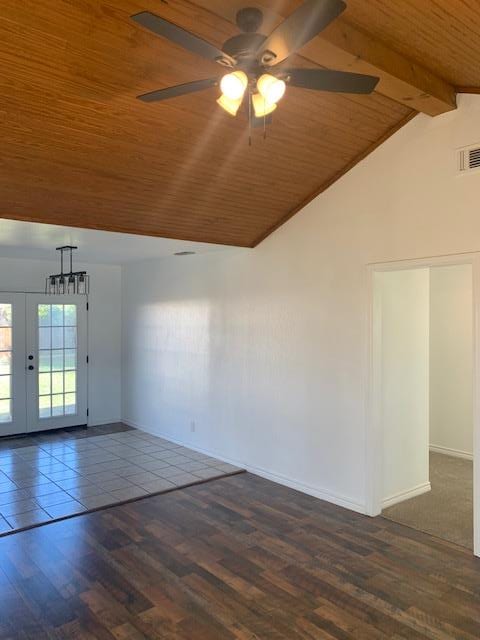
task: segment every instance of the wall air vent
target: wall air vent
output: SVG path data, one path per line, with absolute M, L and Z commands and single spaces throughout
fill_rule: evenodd
M 480 170 L 480 144 L 463 148 L 458 151 L 459 156 L 458 169 L 460 173 L 466 173 Z

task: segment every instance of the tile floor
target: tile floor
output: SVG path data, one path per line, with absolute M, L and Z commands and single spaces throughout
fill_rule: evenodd
M 18 439 L 0 442 L 0 535 L 37 524 L 51 521 L 87 511 L 240 471 L 238 468 L 171 442 L 134 429 L 104 434 L 92 428 L 85 431 L 29 437 L 28 441 Z

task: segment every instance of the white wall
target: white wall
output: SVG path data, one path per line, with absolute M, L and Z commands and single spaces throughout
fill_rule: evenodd
M 240 463 L 309 492 L 359 510 L 366 510 L 366 392 L 368 363 L 367 326 L 368 300 L 366 267 L 368 263 L 480 250 L 480 219 L 477 206 L 480 174 L 457 177 L 455 147 L 480 141 L 480 96 L 459 96 L 460 110 L 432 119 L 421 114 L 253 251 L 166 259 L 125 267 L 123 291 L 123 415 L 128 421 Z M 196 420 L 196 432 L 190 432 L 190 420 Z
M 429 278 L 429 268 L 375 273 L 375 294 L 377 298 L 376 308 L 380 316 L 380 343 L 379 347 L 381 379 L 381 418 L 383 437 L 383 481 L 382 506 L 386 507 L 430 490 L 428 449 L 429 445 L 429 335 L 430 331 Z
M 472 344 L 472 265 L 457 265 L 453 266 L 432 268 L 430 272 L 430 299 L 431 303 L 430 332 L 430 443 L 433 450 L 472 458 L 473 453 Z
M 89 406 L 90 412 L 88 423 L 92 425 L 118 421 L 121 417 L 121 272 L 120 266 L 90 264 L 86 265 L 78 264 L 78 269 L 86 269 L 91 276 L 91 285 L 89 321 Z M 8 258 L 0 258 L 0 291 L 21 291 L 44 292 L 46 274 L 58 272 L 58 263 L 41 260 L 19 260 Z

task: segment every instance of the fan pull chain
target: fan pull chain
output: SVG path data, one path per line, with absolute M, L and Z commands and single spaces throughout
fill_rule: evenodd
M 264 97 L 264 106 L 263 125 L 263 138 L 265 141 L 267 136 L 266 131 L 266 101 Z
M 250 87 L 249 90 L 249 146 L 252 146 L 252 93 Z

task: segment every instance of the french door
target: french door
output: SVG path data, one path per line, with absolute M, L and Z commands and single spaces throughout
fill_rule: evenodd
M 0 293 L 0 435 L 11 435 L 85 424 L 87 420 L 87 315 L 86 299 L 75 296 L 47 296 L 40 294 Z
M 26 390 L 25 349 L 26 332 L 25 321 L 25 294 L 11 293 L 0 293 L 0 435 L 9 435 L 21 433 L 26 431 Z

